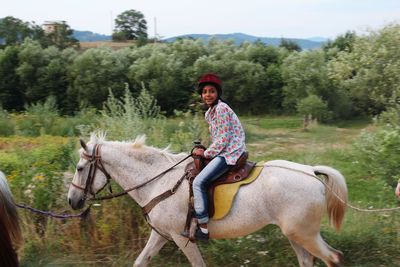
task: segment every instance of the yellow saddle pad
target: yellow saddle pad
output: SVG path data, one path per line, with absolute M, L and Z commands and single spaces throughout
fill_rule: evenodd
M 261 163 L 257 163 L 255 167 L 251 171 L 247 178 L 239 182 L 228 184 L 222 184 L 215 187 L 214 192 L 214 207 L 215 211 L 212 219 L 216 220 L 221 219 L 227 215 L 232 206 L 233 200 L 241 185 L 248 184 L 254 181 L 259 175 L 261 171 L 264 167 L 264 163 L 262 161 Z

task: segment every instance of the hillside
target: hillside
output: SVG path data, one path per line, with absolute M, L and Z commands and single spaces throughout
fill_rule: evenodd
M 77 39 L 81 42 L 87 42 L 106 41 L 111 41 L 111 36 L 107 35 L 100 34 L 89 31 L 82 31 L 74 30 L 73 35 L 73 37 Z
M 173 42 L 178 39 L 190 38 L 195 39 L 200 39 L 206 42 L 213 38 L 220 40 L 233 40 L 237 46 L 244 42 L 248 42 L 252 43 L 258 41 L 260 41 L 267 45 L 279 46 L 281 42 L 281 38 L 267 37 L 261 37 L 249 35 L 241 33 L 234 33 L 230 34 L 189 34 L 172 37 L 161 40 L 167 42 Z M 73 36 L 81 42 L 104 42 L 111 41 L 111 36 L 107 35 L 100 34 L 94 33 L 90 31 L 76 31 L 75 29 Z M 297 43 L 302 49 L 312 49 L 321 47 L 327 40 L 326 38 L 318 37 L 314 37 L 307 39 L 285 38 L 290 41 Z
M 261 41 L 263 43 L 267 45 L 279 46 L 281 42 L 282 38 L 266 37 L 259 37 L 245 34 L 241 33 L 233 33 L 231 34 L 216 34 L 212 35 L 206 34 L 190 34 L 173 37 L 165 39 L 163 41 L 169 42 L 173 42 L 177 39 L 191 38 L 196 39 L 201 39 L 206 42 L 213 38 L 220 40 L 233 40 L 237 46 L 244 42 L 248 42 L 252 43 L 257 41 Z M 308 39 L 286 38 L 285 39 L 296 43 L 303 49 L 312 49 L 321 47 L 327 40 L 326 38 L 316 37 Z

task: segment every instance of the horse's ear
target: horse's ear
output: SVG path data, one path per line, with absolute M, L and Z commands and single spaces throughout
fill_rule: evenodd
M 87 151 L 87 146 L 85 142 L 81 139 L 80 140 L 80 144 L 82 148 L 86 151 Z

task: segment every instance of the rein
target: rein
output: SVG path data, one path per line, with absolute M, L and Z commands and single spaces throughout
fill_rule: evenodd
M 100 192 L 107 184 L 110 184 L 112 177 L 106 170 L 102 161 L 101 152 L 101 144 L 96 144 L 93 149 L 93 153 L 90 155 L 84 152 L 82 155 L 82 157 L 90 162 L 90 166 L 88 174 L 86 181 L 85 187 L 72 183 L 73 186 L 79 189 L 84 191 L 83 200 L 86 200 L 88 192 L 94 196 L 90 201 L 100 201 L 114 198 L 126 195 L 131 191 L 141 188 L 164 175 L 175 167 L 191 157 L 191 153 L 187 156 L 167 169 L 156 175 L 147 181 L 133 187 L 126 189 L 121 192 L 100 197 L 95 197 L 96 193 Z M 97 169 L 101 171 L 107 178 L 107 183 L 97 192 L 93 192 L 92 188 Z M 168 190 L 161 195 L 165 196 L 168 195 L 167 197 L 175 193 L 175 192 L 182 182 L 184 177 L 186 177 L 185 173 L 178 181 L 172 189 Z M 154 207 L 155 199 L 159 199 L 163 200 L 164 198 L 159 196 L 150 201 Z M 148 210 L 147 205 L 142 209 Z M 147 214 L 148 212 L 144 213 Z
M 25 209 L 31 211 L 31 212 L 46 216 L 58 219 L 63 219 L 78 218 L 85 219 L 88 217 L 90 210 L 91 206 L 87 207 L 84 211 L 78 214 L 57 214 L 50 211 L 45 211 L 34 208 L 29 206 L 25 204 L 16 204 L 18 203 L 14 204 L 19 208 Z
M 111 194 L 106 196 L 94 198 L 91 199 L 91 201 L 100 201 L 114 198 L 119 197 L 125 195 L 129 192 L 140 188 L 159 178 L 190 157 L 192 156 L 190 155 L 189 155 L 184 158 L 172 166 L 160 173 L 156 175 L 149 180 L 143 183 L 125 190 L 121 192 L 115 194 Z M 180 184 L 181 178 L 173 188 L 169 190 L 173 193 L 175 193 L 176 189 L 178 188 Z
M 86 201 L 88 192 L 94 196 L 90 201 L 100 201 L 114 198 L 126 195 L 129 192 L 141 188 L 155 180 L 161 177 L 172 169 L 186 160 L 191 157 L 191 153 L 178 162 L 167 169 L 156 175 L 147 181 L 133 187 L 126 189 L 121 192 L 113 194 L 110 187 L 110 195 L 99 197 L 95 197 L 97 193 L 101 191 L 107 184 L 109 185 L 112 178 L 110 174 L 106 170 L 102 161 L 101 154 L 101 144 L 96 144 L 93 149 L 92 155 L 85 153 L 82 154 L 83 158 L 89 160 L 90 164 L 88 175 L 86 181 L 85 187 L 72 183 L 73 186 L 79 189 L 84 191 L 84 195 L 82 199 Z M 177 182 L 172 189 L 170 189 L 152 199 L 143 207 L 141 207 L 145 218 L 150 227 L 166 239 L 169 240 L 168 236 L 162 233 L 151 224 L 149 216 L 149 212 L 160 202 L 173 195 L 186 177 L 188 173 L 185 173 Z M 101 189 L 96 192 L 93 192 L 92 188 L 94 181 L 95 175 L 98 168 L 107 178 L 107 182 Z

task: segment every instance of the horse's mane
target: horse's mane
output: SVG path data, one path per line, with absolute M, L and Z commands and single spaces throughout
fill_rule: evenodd
M 140 135 L 135 138 L 135 139 L 132 144 L 133 149 L 134 148 L 145 148 L 163 156 L 167 158 L 167 160 L 173 163 L 180 159 L 181 159 L 184 154 L 185 153 L 175 154 L 170 151 L 170 145 L 169 145 L 163 149 L 158 148 L 151 146 L 147 146 L 146 143 L 146 135 Z
M 186 153 L 182 153 L 176 154 L 171 152 L 170 149 L 170 145 L 169 145 L 163 149 L 158 148 L 151 146 L 147 146 L 146 143 L 146 136 L 145 134 L 141 135 L 139 135 L 132 141 L 133 140 L 127 141 L 107 141 L 106 136 L 107 138 L 107 132 L 105 131 L 99 130 L 101 131 L 93 132 L 91 133 L 89 142 L 93 144 L 103 144 L 106 142 L 125 144 L 127 144 L 131 147 L 135 149 L 146 149 L 153 152 L 157 154 L 159 154 L 165 157 L 172 163 L 173 163 L 182 158 L 185 154 Z
M 99 131 L 92 132 L 90 135 L 90 141 L 88 142 L 95 144 L 102 144 L 106 141 L 107 133 L 108 132 L 101 130 L 97 130 Z

